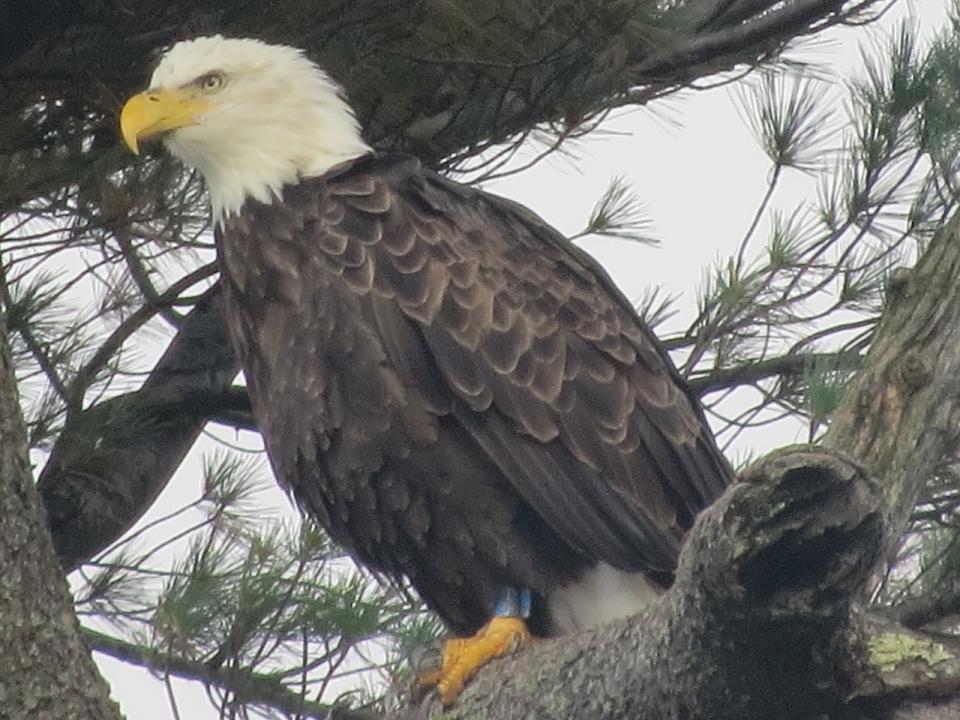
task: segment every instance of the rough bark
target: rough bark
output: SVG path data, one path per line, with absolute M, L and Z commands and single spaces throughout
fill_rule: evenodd
M 825 446 L 844 449 L 882 478 L 891 531 L 886 538 L 888 552 L 900 539 L 921 489 L 933 476 L 937 466 L 955 455 L 960 437 L 960 293 L 960 219 L 955 218 L 940 231 L 911 271 L 898 274 L 898 281 L 888 295 L 882 321 L 860 372 L 855 376 L 822 441 Z
M 0 718 L 43 720 L 55 718 L 59 720 L 108 720 L 121 717 L 81 638 L 71 596 L 47 531 L 43 508 L 31 474 L 26 444 L 26 433 L 21 416 L 13 369 L 7 344 L 4 317 L 0 314 L 0 480 Z

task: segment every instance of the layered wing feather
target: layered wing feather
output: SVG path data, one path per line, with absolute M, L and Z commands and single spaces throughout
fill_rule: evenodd
M 287 237 L 304 250 L 297 262 L 318 264 L 331 280 L 346 284 L 378 331 L 377 348 L 401 379 L 430 400 L 431 412 L 463 428 L 513 488 L 556 533 L 580 553 L 624 569 L 641 570 L 664 583 L 669 582 L 683 535 L 696 514 L 720 494 L 733 477 L 710 433 L 701 411 L 660 345 L 598 264 L 523 206 L 444 179 L 405 157 L 364 158 L 287 189 L 273 226 L 259 231 Z

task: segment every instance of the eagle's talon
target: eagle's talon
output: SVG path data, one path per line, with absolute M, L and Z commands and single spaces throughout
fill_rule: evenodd
M 494 617 L 472 637 L 450 639 L 444 643 L 440 667 L 425 671 L 418 676 L 413 692 L 413 700 L 418 703 L 432 688 L 436 689 L 444 706 L 448 707 L 455 703 L 467 683 L 477 671 L 492 660 L 517 651 L 529 641 L 530 634 L 523 619 L 511 617 Z
M 425 671 L 418 673 L 411 690 L 411 699 L 413 704 L 419 704 L 427 695 L 432 690 L 437 686 L 442 676 L 441 670 L 438 666 Z

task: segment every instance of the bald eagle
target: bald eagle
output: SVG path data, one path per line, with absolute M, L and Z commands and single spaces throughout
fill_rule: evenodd
M 658 341 L 597 263 L 533 213 L 516 203 L 446 179 L 407 155 L 375 153 L 363 140 L 354 115 L 333 80 L 295 48 L 216 36 L 179 42 L 164 54 L 147 90 L 128 100 L 121 113 L 121 134 L 134 153 L 144 139 L 160 136 L 174 155 L 203 174 L 211 199 L 226 315 L 274 473 L 306 512 L 362 563 L 390 578 L 406 579 L 454 632 L 488 637 L 497 620 L 519 620 L 478 664 L 533 635 L 562 634 L 634 613 L 670 585 L 683 537 L 697 516 L 733 479 L 695 398 Z M 454 698 L 471 670 L 455 674 L 459 645 L 444 650 L 444 665 L 435 679 L 446 702 Z

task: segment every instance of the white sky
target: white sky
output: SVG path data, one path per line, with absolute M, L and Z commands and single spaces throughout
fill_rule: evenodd
M 638 299 L 649 284 L 660 284 L 670 294 L 681 294 L 681 319 L 690 317 L 702 268 L 717 258 L 734 252 L 765 190 L 769 164 L 737 110 L 729 88 L 690 92 L 651 104 L 648 108 L 620 111 L 596 135 L 578 144 L 575 159 L 552 158 L 521 174 L 485 185 L 489 190 L 524 203 L 568 235 L 579 231 L 613 175 L 624 175 L 645 205 L 663 245 L 657 249 L 609 239 L 589 240 L 584 245 L 606 267 L 628 298 Z M 163 685 L 141 670 L 98 656 L 97 660 L 112 685 L 114 695 L 130 718 L 149 720 L 173 718 Z M 841 78 L 858 71 L 860 45 L 866 40 L 866 29 L 837 29 L 825 34 L 802 53 L 804 59 L 816 59 L 826 70 Z M 200 453 L 214 446 L 207 440 L 193 452 L 144 522 L 163 514 L 196 496 Z M 945 19 L 948 0 L 901 0 L 874 34 L 909 15 L 919 20 L 926 31 L 938 29 Z M 201 688 L 174 681 L 181 717 L 200 719 L 217 717 Z M 777 206 L 789 209 L 814 197 L 812 183 L 800 173 L 789 171 L 776 198 Z M 760 452 L 801 438 L 796 429 L 787 428 L 761 436 L 751 435 L 748 442 Z M 277 491 L 269 504 L 286 508 L 286 499 Z

